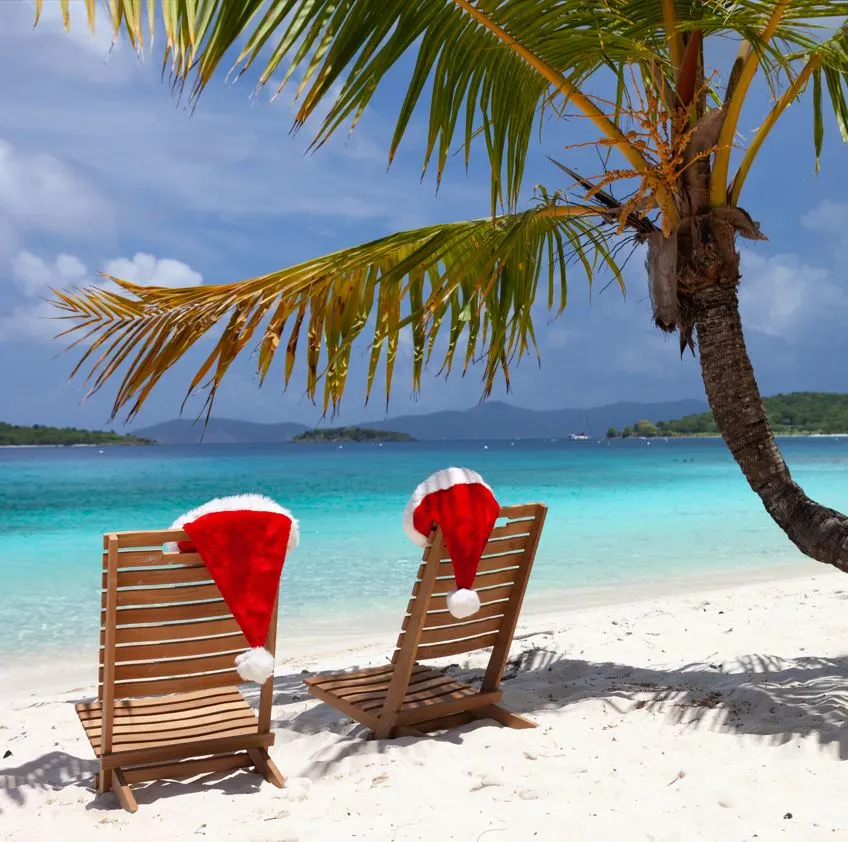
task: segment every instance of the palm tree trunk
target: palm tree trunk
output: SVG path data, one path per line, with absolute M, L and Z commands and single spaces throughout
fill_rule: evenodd
M 759 392 L 743 336 L 735 283 L 713 285 L 694 294 L 695 320 L 703 381 L 718 429 L 753 490 L 759 495 L 766 510 L 794 544 L 809 557 L 848 572 L 848 518 L 835 510 L 823 506 L 810 499 L 792 478 L 775 441 Z

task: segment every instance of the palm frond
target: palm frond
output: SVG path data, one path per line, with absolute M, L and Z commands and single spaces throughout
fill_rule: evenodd
M 433 361 L 439 334 L 447 336 L 438 367 L 445 374 L 452 369 L 461 341 L 466 342 L 463 370 L 478 358 L 483 364 L 484 393 L 489 393 L 499 372 L 508 378 L 511 363 L 536 348 L 531 308 L 544 281 L 549 308 L 560 314 L 566 302 L 567 267 L 573 257 L 591 279 L 598 270 L 607 269 L 624 285 L 614 255 L 614 222 L 605 206 L 568 205 L 557 195 L 544 194 L 536 207 L 518 214 L 433 226 L 397 234 L 244 282 L 182 289 L 142 287 L 110 276 L 117 288 L 94 286 L 75 293 L 56 292 L 55 303 L 72 325 L 65 333 L 87 347 L 73 374 L 89 366 L 86 376 L 92 393 L 120 377 L 112 417 L 126 409 L 132 419 L 166 371 L 217 326 L 221 334 L 191 381 L 186 397 L 205 387 L 207 416 L 225 374 L 236 357 L 249 347 L 255 349 L 258 377 L 264 381 L 281 346 L 285 352 L 284 384 L 289 384 L 298 354 L 306 359 L 306 393 L 314 400 L 323 379 L 323 411 L 336 410 L 345 389 L 354 341 L 368 333 L 371 350 L 365 396 L 371 395 L 380 359 L 384 360 L 387 401 L 401 332 L 409 328 L 412 342 L 412 387 L 419 389 L 424 365 Z
M 645 166 L 615 122 L 583 90 L 586 81 L 603 68 L 619 69 L 626 64 L 665 64 L 674 89 L 679 37 L 696 29 L 705 36 L 733 34 L 746 39 L 751 49 L 750 72 L 757 63 L 770 79 L 787 66 L 786 52 L 810 51 L 817 43 L 817 19 L 837 14 L 844 3 L 796 0 L 774 21 L 774 0 L 673 0 L 610 0 L 598 5 L 579 0 L 245 0 L 163 0 L 159 5 L 165 34 L 165 59 L 178 86 L 193 77 L 193 95 L 199 95 L 228 55 L 240 47 L 233 59 L 239 74 L 256 66 L 260 85 L 271 83 L 281 89 L 298 78 L 296 91 L 301 100 L 295 123 L 300 126 L 328 100 L 329 107 L 314 140 L 320 146 L 344 123 L 355 125 L 382 82 L 408 53 L 415 57 L 391 142 L 390 159 L 395 153 L 418 106 L 429 96 L 425 170 L 432 161 L 440 180 L 451 149 L 459 143 L 469 152 L 474 136 L 483 135 L 491 166 L 492 206 L 514 209 L 521 189 L 528 147 L 540 109 L 554 95 L 576 107 L 615 143 L 636 171 Z M 114 32 L 126 32 L 132 44 L 141 47 L 159 24 L 155 1 L 109 0 Z M 89 23 L 95 24 L 94 3 L 87 3 Z M 673 205 L 659 197 L 666 213 L 674 215 Z M 66 17 L 70 16 L 70 0 L 62 0 Z

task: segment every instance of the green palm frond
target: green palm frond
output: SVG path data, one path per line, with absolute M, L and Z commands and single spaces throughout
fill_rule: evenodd
M 159 7 L 166 40 L 165 60 L 177 85 L 193 78 L 193 94 L 198 96 L 229 54 L 239 73 L 255 66 L 261 84 L 274 84 L 280 89 L 295 82 L 301 103 L 294 120 L 300 126 L 323 104 L 330 105 L 314 140 L 320 146 L 343 124 L 355 124 L 382 82 L 408 53 L 415 58 L 398 114 L 389 155 L 393 157 L 418 106 L 426 103 L 429 123 L 423 167 L 433 162 L 440 180 L 451 149 L 460 144 L 469 155 L 473 138 L 482 135 L 491 162 L 493 207 L 515 208 L 521 187 L 528 147 L 541 108 L 554 94 L 600 125 L 602 120 L 581 92 L 582 84 L 604 67 L 617 72 L 626 64 L 660 64 L 672 80 L 674 75 L 663 11 L 673 7 L 679 33 L 697 30 L 704 35 L 733 35 L 746 39 L 753 56 L 775 89 L 790 66 L 786 55 L 809 53 L 820 41 L 821 19 L 848 12 L 846 3 L 797 0 L 788 4 L 768 38 L 761 37 L 777 5 L 767 0 L 663 0 L 608 0 L 597 5 L 580 0 L 257 0 L 168 0 L 157 5 L 154 0 L 110 0 L 113 28 L 139 46 L 152 39 Z M 639 156 L 622 138 L 620 149 L 636 169 L 640 169 Z M 600 130 L 609 137 L 619 129 L 612 118 Z M 89 21 L 94 24 L 94 1 L 89 0 Z M 68 17 L 70 0 L 62 0 Z
M 611 237 L 614 227 L 607 208 L 565 205 L 559 197 L 543 195 L 537 207 L 518 214 L 427 227 L 386 237 L 245 282 L 180 289 L 143 287 L 111 277 L 117 288 L 96 286 L 71 294 L 55 291 L 55 302 L 72 324 L 67 333 L 88 347 L 73 374 L 87 366 L 92 393 L 119 376 L 121 381 L 113 407 L 113 417 L 126 408 L 132 419 L 165 372 L 217 326 L 222 333 L 193 378 L 186 396 L 205 386 L 207 413 L 230 365 L 245 348 L 255 349 L 259 379 L 264 381 L 281 346 L 285 353 L 284 381 L 287 386 L 299 354 L 306 359 L 307 393 L 313 400 L 323 379 L 323 411 L 337 408 L 346 384 L 353 342 L 369 333 L 371 349 L 366 392 L 370 395 L 380 361 L 384 357 L 387 400 L 401 333 L 408 329 L 411 338 L 413 391 L 419 388 L 424 365 L 433 361 L 440 333 L 447 339 L 438 354 L 442 373 L 452 370 L 461 342 L 465 343 L 463 371 L 475 360 L 483 361 L 485 394 L 490 391 L 499 372 L 508 380 L 510 364 L 536 347 L 531 307 L 543 288 L 550 309 L 559 314 L 566 304 L 567 268 L 573 260 L 591 280 L 598 268 L 607 270 L 622 283 Z

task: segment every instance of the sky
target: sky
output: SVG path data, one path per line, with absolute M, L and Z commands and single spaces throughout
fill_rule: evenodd
M 113 47 L 106 25 L 91 37 L 84 28 L 81 7 L 72 34 L 65 34 L 56 6 L 47 3 L 43 23 L 33 31 L 33 5 L 25 0 L 0 2 L 0 421 L 98 427 L 110 426 L 111 387 L 88 399 L 83 379 L 67 379 L 76 358 L 55 335 L 60 327 L 46 298 L 50 288 L 72 289 L 95 281 L 100 270 L 142 283 L 177 286 L 237 281 L 405 228 L 485 215 L 490 207 L 484 149 L 475 148 L 470 171 L 453 161 L 437 194 L 432 176 L 421 178 L 426 123 L 418 113 L 393 167 L 387 170 L 387 150 L 405 76 L 400 66 L 351 136 L 342 132 L 325 147 L 307 155 L 308 130 L 292 135 L 291 94 L 272 101 L 270 90 L 256 93 L 250 81 L 226 82 L 222 73 L 191 112 L 161 81 L 158 53 L 140 60 L 124 43 Z M 742 245 L 741 308 L 749 349 L 763 394 L 797 390 L 846 391 L 848 283 L 843 268 L 848 262 L 848 155 L 832 118 L 827 119 L 822 174 L 815 176 L 810 102 L 796 103 L 768 139 L 742 200 L 770 240 Z M 531 408 L 589 407 L 622 400 L 656 401 L 704 397 L 697 361 L 652 326 L 642 258 L 637 254 L 626 266 L 627 295 L 600 277 L 591 288 L 574 272 L 565 314 L 555 322 L 539 307 L 540 366 L 529 357 L 514 371 L 509 402 Z M 444 379 L 429 371 L 417 399 L 410 394 L 411 356 L 402 344 L 389 410 L 379 392 L 364 406 L 363 350 L 357 349 L 339 423 L 473 405 L 481 398 L 480 371 Z M 300 369 L 286 392 L 277 368 L 260 391 L 248 353 L 233 368 L 216 401 L 216 416 L 272 422 L 319 423 L 322 412 L 304 397 Z M 167 376 L 133 424 L 135 428 L 176 417 L 200 350 Z M 564 150 L 562 134 L 546 135 L 530 157 L 526 185 L 543 183 L 551 190 L 567 186 L 545 155 L 592 168 L 584 153 Z M 768 91 L 760 84 L 739 125 L 744 139 L 759 123 L 768 106 Z

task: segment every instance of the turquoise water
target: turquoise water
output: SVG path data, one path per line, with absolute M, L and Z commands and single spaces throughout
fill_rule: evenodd
M 530 596 L 568 588 L 648 581 L 793 563 L 802 559 L 764 512 L 720 441 L 659 440 L 648 446 L 638 442 L 514 442 L 440 444 L 225 446 L 126 448 L 0 449 L 0 598 L 3 602 L 0 653 L 21 647 L 76 646 L 96 641 L 101 542 L 103 532 L 167 527 L 177 515 L 213 497 L 242 492 L 264 492 L 290 508 L 301 524 L 301 547 L 289 554 L 284 571 L 281 610 L 284 627 L 348 629 L 354 618 L 398 612 L 405 603 L 420 554 L 401 530 L 401 512 L 415 485 L 435 469 L 460 464 L 482 472 L 502 504 L 541 500 L 551 508 L 531 583 Z M 841 439 L 791 439 L 781 444 L 795 476 L 815 498 L 841 510 L 848 509 L 848 441 Z

